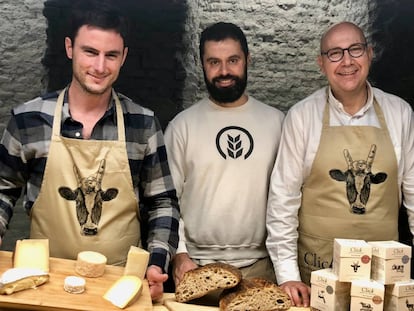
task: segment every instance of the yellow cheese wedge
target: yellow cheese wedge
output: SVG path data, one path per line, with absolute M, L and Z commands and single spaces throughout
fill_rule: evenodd
M 23 240 L 17 240 L 14 254 L 13 265 L 14 268 L 30 268 L 39 269 L 49 273 L 49 239 L 25 239 Z
M 84 251 L 79 253 L 78 253 L 75 267 L 75 271 L 80 275 L 86 277 L 99 277 L 103 275 L 106 267 L 107 259 L 104 255 L 98 252 L 88 251 Z
M 122 309 L 132 304 L 141 295 L 143 284 L 142 286 L 142 281 L 139 277 L 130 275 L 124 275 L 117 280 L 107 291 L 104 295 L 103 298 L 110 302 L 117 307 Z
M 149 252 L 141 248 L 135 246 L 131 246 L 127 256 L 127 260 L 126 265 L 124 271 L 124 275 L 133 275 L 137 276 L 141 279 L 145 279 L 146 270 L 148 265 L 149 257 Z

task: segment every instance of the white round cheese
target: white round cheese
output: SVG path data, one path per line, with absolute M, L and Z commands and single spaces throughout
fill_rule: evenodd
M 97 252 L 89 251 L 84 251 L 79 253 L 78 254 L 77 259 L 75 267 L 75 271 L 80 275 L 86 277 L 99 277 L 104 274 L 105 268 L 107 262 L 107 258 L 102 254 Z
M 79 294 L 84 292 L 86 282 L 84 278 L 76 276 L 69 276 L 65 278 L 64 283 L 64 290 L 70 293 L 75 294 Z

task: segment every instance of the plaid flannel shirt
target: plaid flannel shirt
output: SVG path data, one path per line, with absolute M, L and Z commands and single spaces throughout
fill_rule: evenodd
M 179 214 L 178 201 L 167 161 L 167 156 L 162 131 L 158 122 L 152 111 L 141 106 L 121 94 L 118 94 L 124 114 L 127 153 L 134 190 L 139 202 L 139 206 L 143 236 L 143 242 L 151 253 L 149 265 L 154 264 L 167 271 L 170 259 L 175 253 L 178 242 L 178 230 Z M 23 190 L 24 192 L 23 204 L 28 215 L 38 195 L 42 181 L 49 149 L 53 122 L 53 116 L 59 92 L 55 92 L 34 99 L 13 109 L 11 118 L 2 138 L 0 146 L 0 233 L 2 237 L 13 214 L 13 209 Z M 91 139 L 100 140 L 117 140 L 116 112 L 113 100 L 106 113 L 97 123 L 93 131 Z M 71 118 L 69 112 L 66 93 L 62 112 L 61 135 L 72 138 L 79 138 L 82 131 L 82 125 Z

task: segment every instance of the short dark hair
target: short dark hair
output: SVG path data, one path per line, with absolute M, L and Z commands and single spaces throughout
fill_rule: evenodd
M 247 59 L 249 52 L 248 47 L 247 40 L 241 28 L 236 25 L 232 23 L 219 22 L 209 26 L 202 31 L 200 39 L 199 50 L 200 58 L 202 63 L 204 52 L 205 41 L 221 41 L 228 38 L 233 39 L 239 42 L 244 53 Z
M 106 30 L 113 30 L 120 34 L 124 42 L 124 46 L 127 46 L 128 30 L 128 22 L 126 18 L 114 4 L 115 0 L 78 0 L 73 3 L 70 19 L 69 30 L 68 37 L 74 42 L 76 36 L 80 28 L 85 25 L 94 26 Z

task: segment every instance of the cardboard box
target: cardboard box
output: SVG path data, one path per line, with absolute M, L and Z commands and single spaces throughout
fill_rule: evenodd
M 411 280 L 399 282 L 395 282 L 395 284 L 385 286 L 384 310 L 389 311 L 414 311 L 414 280 L 410 279 Z
M 350 311 L 383 311 L 385 291 L 385 288 L 383 284 L 373 280 L 356 280 L 351 282 L 351 298 Z
M 395 241 L 377 241 L 375 242 L 368 242 L 372 247 L 371 278 L 384 284 L 388 285 L 400 281 L 406 281 L 410 280 L 411 266 L 411 247 L 402 243 Z
M 310 303 L 311 307 L 321 311 L 348 311 L 350 302 L 350 289 L 351 283 L 347 282 L 339 282 L 338 277 L 333 273 L 332 269 L 328 268 L 326 269 L 316 270 L 311 273 L 311 301 Z
M 334 239 L 333 260 L 333 272 L 337 275 L 340 282 L 350 282 L 354 280 L 369 280 L 371 275 L 371 266 L 372 248 L 365 240 L 345 239 Z

